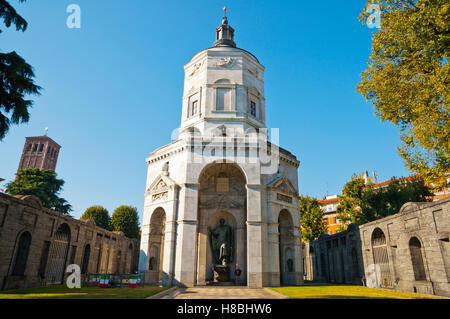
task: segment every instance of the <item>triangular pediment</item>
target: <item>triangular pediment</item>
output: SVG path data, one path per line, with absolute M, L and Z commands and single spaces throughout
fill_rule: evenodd
M 293 185 L 287 177 L 279 177 L 268 185 L 268 186 L 272 188 L 288 194 L 293 195 L 298 197 L 298 193 Z
M 256 87 L 252 87 L 248 89 L 248 92 L 258 97 L 261 97 L 262 95 Z
M 172 180 L 169 176 L 161 174 L 160 174 L 153 182 L 147 190 L 148 193 L 152 194 L 166 191 L 173 187 L 177 185 L 174 180 Z

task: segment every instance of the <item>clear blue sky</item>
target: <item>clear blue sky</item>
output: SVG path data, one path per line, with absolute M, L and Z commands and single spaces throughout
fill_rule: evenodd
M 121 1 L 99 0 L 29 0 L 23 4 L 9 0 L 30 24 L 25 34 L 10 27 L 0 35 L 0 49 L 4 52 L 15 50 L 35 67 L 36 83 L 44 88 L 41 96 L 36 98 L 29 123 L 13 127 L 0 146 L 0 177 L 12 180 L 17 169 L 25 137 L 43 135 L 45 127 L 49 126 L 49 135 L 62 146 L 56 172 L 66 183 L 62 194 L 74 207 L 73 216 L 78 218 L 90 205 L 103 205 L 111 212 L 121 204 L 136 206 L 142 216 L 146 175 L 145 158 L 156 148 L 169 143 L 171 131 L 179 126 L 184 75 L 183 67 L 195 53 L 213 45 L 215 29 L 221 23 L 222 6 L 227 6 L 230 25 L 236 30 L 235 39 L 238 46 L 253 53 L 266 68 L 265 85 L 268 127 L 280 128 L 280 144 L 297 156 L 301 163 L 299 170 L 299 193 L 319 197 L 339 193 L 352 174 L 376 170 L 381 180 L 408 174 L 396 150 L 399 140 L 398 129 L 388 123 L 381 123 L 373 114 L 372 106 L 356 93 L 356 87 L 369 55 L 373 30 L 358 22 L 358 16 L 365 4 L 364 0 L 342 1 L 218 1 L 214 0 L 192 1 L 133 0 Z M 82 10 L 82 29 L 69 29 L 66 25 L 66 7 L 72 3 L 78 4 Z

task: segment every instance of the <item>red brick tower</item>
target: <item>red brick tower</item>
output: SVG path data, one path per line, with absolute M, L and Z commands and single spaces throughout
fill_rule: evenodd
M 21 158 L 19 165 L 18 171 L 23 169 L 32 167 L 33 168 L 46 169 L 55 170 L 59 153 L 61 146 L 54 141 L 46 135 L 45 136 L 31 137 L 26 137 L 26 139 Z

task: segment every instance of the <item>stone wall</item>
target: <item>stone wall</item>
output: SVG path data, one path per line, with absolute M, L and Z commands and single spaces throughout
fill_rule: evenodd
M 406 203 L 397 214 L 359 226 L 354 224 L 350 225 L 348 230 L 331 236 L 323 235 L 317 240 L 304 245 L 304 260 L 307 279 L 325 282 L 348 283 L 358 283 L 357 276 L 350 276 L 350 269 L 354 269 L 356 274 L 356 260 L 352 255 L 351 250 L 340 245 L 344 237 L 347 243 L 350 236 L 354 238 L 357 250 L 357 257 L 359 273 L 365 281 L 375 277 L 382 288 L 393 289 L 401 291 L 450 296 L 450 245 L 449 241 L 450 227 L 450 198 L 430 203 Z M 378 265 L 379 271 L 375 271 L 374 265 Z
M 133 273 L 137 271 L 138 263 L 139 246 L 137 240 L 126 238 L 122 232 L 110 232 L 96 226 L 92 220 L 77 220 L 63 215 L 50 209 L 44 208 L 35 196 L 10 196 L 0 192 L 0 289 L 5 290 L 37 287 L 46 285 L 63 283 L 66 276 L 65 269 L 70 264 L 78 264 L 81 268 L 83 273 Z
M 352 223 L 346 231 L 331 235 L 320 235 L 317 241 L 308 242 L 303 245 L 304 266 L 304 270 L 306 274 L 306 280 L 312 280 L 320 282 L 361 285 L 364 272 L 360 234 L 358 225 Z

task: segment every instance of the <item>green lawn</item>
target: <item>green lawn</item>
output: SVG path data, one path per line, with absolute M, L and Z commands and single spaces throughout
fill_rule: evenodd
M 291 287 L 269 287 L 273 290 L 294 299 L 383 299 L 417 299 L 440 298 L 440 297 L 416 294 L 383 289 L 370 288 L 359 286 L 335 285 L 310 285 L 306 284 L 305 286 Z
M 70 289 L 65 286 L 61 285 L 59 286 L 53 286 L 30 289 L 19 290 L 4 292 L 0 292 L 0 299 L 143 299 L 156 294 L 169 288 L 170 287 L 161 287 L 149 286 L 137 288 L 113 288 L 83 287 L 79 289 Z

